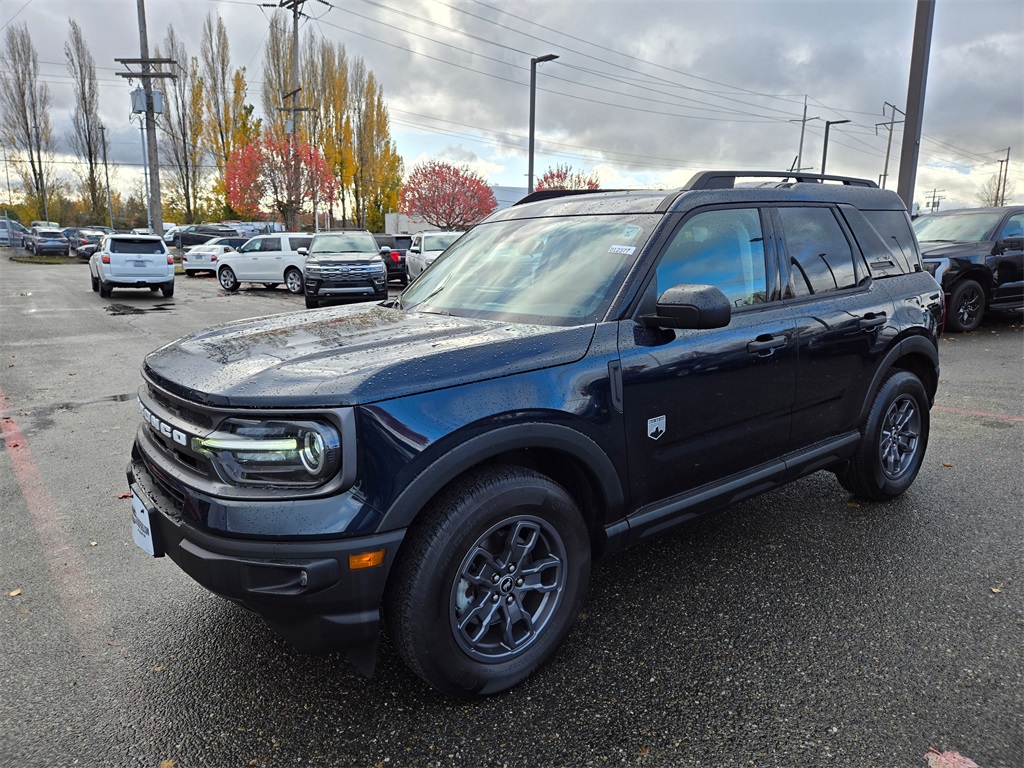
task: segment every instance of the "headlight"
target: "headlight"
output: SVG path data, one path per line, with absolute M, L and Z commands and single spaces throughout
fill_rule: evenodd
M 341 442 L 339 432 L 332 426 L 323 422 L 229 419 L 223 423 L 218 432 L 205 438 L 192 438 L 192 449 L 209 458 L 221 478 L 232 485 L 247 487 L 273 487 L 314 488 L 324 484 L 338 471 L 341 461 Z
M 321 269 L 319 264 L 315 263 L 307 262 L 304 267 L 306 275 L 319 276 L 321 273 Z

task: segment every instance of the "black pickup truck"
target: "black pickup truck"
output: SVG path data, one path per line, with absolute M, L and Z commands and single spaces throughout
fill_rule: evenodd
M 552 657 L 573 626 L 587 589 L 592 561 L 820 469 L 830 471 L 847 492 L 875 502 L 894 498 L 910 489 L 927 450 L 930 411 L 939 381 L 940 287 L 924 269 L 900 198 L 865 180 L 790 173 L 706 172 L 673 191 L 539 192 L 487 218 L 460 238 L 396 300 L 285 314 L 197 332 L 146 356 L 139 398 L 142 416 L 128 468 L 135 540 L 149 555 L 166 555 L 204 587 L 251 609 L 296 647 L 309 651 L 344 650 L 364 673 L 373 671 L 383 612 L 396 650 L 418 676 L 447 695 L 466 698 L 496 693 L 517 684 Z M 737 186 L 736 177 L 756 177 L 757 187 Z M 575 641 L 600 645 L 602 638 L 583 634 Z

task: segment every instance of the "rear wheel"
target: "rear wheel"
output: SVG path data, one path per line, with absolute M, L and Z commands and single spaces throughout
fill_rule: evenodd
M 924 386 L 915 374 L 905 371 L 897 371 L 880 386 L 862 429 L 862 441 L 848 467 L 837 475 L 842 486 L 852 493 L 866 499 L 881 501 L 895 498 L 907 490 L 914 481 L 922 463 L 927 446 L 929 431 L 929 402 Z
M 590 579 L 590 547 L 587 531 L 573 498 L 560 486 L 537 472 L 513 466 L 489 466 L 473 471 L 449 487 L 411 528 L 390 580 L 385 602 L 389 629 L 398 652 L 413 671 L 434 688 L 450 696 L 467 699 L 504 691 L 522 681 L 553 656 L 573 625 Z
M 110 298 L 112 291 L 112 287 L 103 281 L 102 278 L 99 278 L 99 284 L 98 289 L 99 293 L 102 298 Z
M 224 290 L 231 291 L 235 291 L 239 288 L 240 284 L 233 271 L 230 267 L 224 266 L 218 272 L 218 279 L 219 283 Z
M 90 273 L 91 288 L 93 292 L 97 292 L 99 289 L 99 282 L 96 276 Z
M 947 312 L 947 326 L 951 331 L 960 332 L 967 332 L 975 330 L 981 322 L 985 306 L 985 295 L 980 283 L 968 279 L 958 283 L 950 296 Z
M 289 293 L 296 294 L 302 293 L 304 289 L 304 284 L 301 272 L 298 269 L 290 268 L 284 272 L 284 283 Z
M 186 277 L 192 278 L 196 276 L 196 271 L 194 270 L 185 270 L 185 273 Z
M 172 281 L 161 287 L 163 297 L 168 298 L 172 297 L 174 293 L 174 282 Z

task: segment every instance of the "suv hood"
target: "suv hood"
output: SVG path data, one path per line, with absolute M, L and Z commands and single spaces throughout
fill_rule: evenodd
M 596 326 L 561 327 L 528 325 L 410 312 L 378 306 L 358 306 L 259 318 L 193 333 L 147 355 L 143 370 L 154 382 L 187 399 L 207 404 L 253 407 L 329 407 L 367 403 L 575 362 L 587 353 Z
M 985 256 L 991 254 L 993 246 L 993 241 L 967 242 L 948 242 L 924 241 L 920 243 L 923 259 L 954 258 L 964 256 Z

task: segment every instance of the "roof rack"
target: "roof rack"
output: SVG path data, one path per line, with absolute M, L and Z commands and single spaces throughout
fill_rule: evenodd
M 839 182 L 845 185 L 874 188 L 878 186 L 874 181 L 852 177 L 794 172 L 748 171 L 704 171 L 694 175 L 682 189 L 686 191 L 735 188 L 736 178 L 761 178 L 785 180 L 791 180 L 801 183 L 821 183 L 827 181 Z
M 518 205 L 566 196 L 602 192 L 613 192 L 636 191 L 638 190 L 608 189 L 570 189 L 553 188 L 534 191 L 513 204 Z

